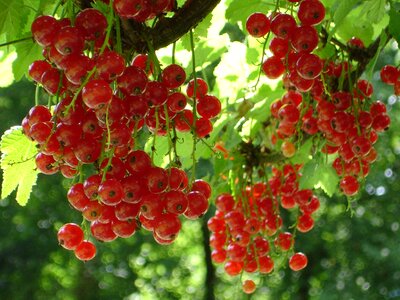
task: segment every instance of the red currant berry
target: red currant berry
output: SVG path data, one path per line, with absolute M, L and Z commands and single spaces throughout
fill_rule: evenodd
M 68 223 L 64 225 L 58 230 L 58 231 L 57 235 L 59 244 L 64 248 L 69 250 L 73 250 L 83 241 L 84 235 L 83 231 L 79 225 L 72 223 Z
M 84 261 L 88 261 L 93 259 L 95 257 L 96 253 L 96 247 L 92 242 L 88 241 L 82 241 L 77 247 L 74 251 L 75 256 L 80 260 Z
M 251 14 L 247 19 L 246 24 L 246 28 L 249 34 L 252 36 L 257 38 L 265 36 L 269 31 L 270 29 L 270 21 L 268 17 L 263 13 L 256 12 L 256 13 Z
M 289 267 L 294 271 L 298 271 L 303 269 L 307 266 L 308 262 L 307 256 L 304 254 L 300 252 L 297 252 L 290 257 L 289 262 Z

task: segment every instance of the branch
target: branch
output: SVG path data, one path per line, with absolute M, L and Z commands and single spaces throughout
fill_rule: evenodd
M 125 46 L 140 53 L 148 52 L 147 41 L 151 41 L 155 50 L 165 47 L 174 42 L 187 33 L 204 19 L 207 15 L 211 13 L 216 6 L 221 0 L 188 0 L 182 7 L 178 9 L 172 17 L 161 17 L 153 28 L 150 28 L 142 24 L 132 20 L 124 19 L 121 20 L 123 31 L 123 40 L 126 45 Z

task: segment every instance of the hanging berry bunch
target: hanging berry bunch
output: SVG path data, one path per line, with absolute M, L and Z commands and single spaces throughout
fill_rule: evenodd
M 345 45 L 332 38 L 336 54 L 322 60 L 317 51 L 330 42 L 326 31 L 316 28 L 325 20 L 325 7 L 320 0 L 299 0 L 286 5 L 287 9 L 280 11 L 279 3 L 272 13 L 255 12 L 248 17 L 245 26 L 249 34 L 255 38 L 265 38 L 260 70 L 269 80 L 280 80 L 285 91 L 282 97 L 272 102 L 270 106 L 271 118 L 264 123 L 268 136 L 260 147 L 246 145 L 239 150 L 241 157 L 245 156 L 245 163 L 240 158 L 229 173 L 231 192 L 216 197 L 216 213 L 207 223 L 211 232 L 210 245 L 213 249 L 212 258 L 215 263 L 224 265 L 225 272 L 232 276 L 251 273 L 268 274 L 279 268 L 288 265 L 292 271 L 298 271 L 306 267 L 308 262 L 307 256 L 298 250 L 295 240 L 298 233 L 306 233 L 314 227 L 314 214 L 320 206 L 319 200 L 312 189 L 301 188 L 299 183 L 302 177 L 303 165 L 287 163 L 296 153 L 299 147 L 310 140 L 313 157 L 318 152 L 325 154 L 337 175 L 341 192 L 349 198 L 359 193 L 361 183 L 368 174 L 370 166 L 377 158 L 377 153 L 373 146 L 378 138 L 378 133 L 385 131 L 391 123 L 383 103 L 372 98 L 373 86 L 368 80 L 359 78 L 365 67 L 358 54 L 367 51 L 361 39 L 353 38 Z M 382 77 L 392 85 L 398 80 L 397 68 L 385 67 Z M 243 282 L 243 292 L 252 293 L 257 285 L 250 279 Z M 272 153 L 281 153 L 281 158 L 265 161 L 259 158 Z M 259 152 L 264 147 L 264 153 Z
M 64 248 L 75 251 L 75 255 L 82 260 L 92 259 L 95 254 L 95 245 L 87 239 L 91 236 L 100 241 L 109 242 L 119 237 L 128 239 L 140 227 L 152 232 L 155 240 L 161 244 L 171 244 L 181 230 L 181 215 L 188 219 L 198 219 L 208 210 L 211 186 L 203 180 L 194 180 L 194 168 L 190 179 L 181 166 L 180 157 L 176 150 L 177 132 L 191 132 L 194 140 L 207 137 L 213 129 L 212 120 L 219 115 L 221 108 L 218 98 L 208 93 L 207 83 L 200 78 L 187 79 L 185 70 L 177 64 L 171 64 L 162 69 L 153 50 L 149 55 L 139 54 L 129 61 L 119 47 L 120 37 L 111 38 L 115 16 L 111 8 L 108 16 L 93 8 L 88 8 L 79 12 L 73 20 L 67 18 L 58 20 L 51 16 L 38 16 L 31 26 L 34 41 L 43 47 L 43 60 L 34 61 L 29 68 L 29 76 L 55 99 L 54 111 L 50 106 L 37 105 L 32 108 L 22 122 L 23 133 L 38 144 L 39 152 L 36 157 L 36 164 L 39 171 L 48 175 L 60 172 L 64 177 L 74 179 L 67 195 L 70 205 L 82 214 L 83 218 L 90 223 L 90 234 L 86 231 L 86 241 L 81 227 L 75 224 L 66 224 L 59 230 L 58 237 L 60 243 Z M 113 1 L 113 7 L 118 16 L 142 22 L 170 9 L 173 1 L 161 1 L 145 6 L 131 5 L 136 1 Z M 147 153 L 138 141 L 140 134 L 155 142 L 157 136 L 167 136 L 169 143 L 169 162 L 166 168 L 153 164 L 154 147 Z M 186 90 L 181 86 L 187 83 Z M 195 152 L 196 142 L 193 146 Z
M 212 259 L 215 263 L 224 264 L 225 271 L 228 275 L 235 276 L 244 272 L 249 274 L 253 273 L 268 274 L 274 270 L 275 259 L 281 261 L 280 256 L 289 257 L 289 267 L 296 272 L 307 266 L 307 258 L 303 253 L 295 251 L 295 239 L 297 232 L 305 233 L 311 230 L 314 225 L 313 215 L 318 209 L 320 205 L 319 199 L 314 195 L 312 190 L 306 189 L 300 189 L 298 181 L 301 176 L 301 166 L 286 164 L 281 169 L 273 168 L 271 177 L 267 180 L 244 186 L 238 190 L 235 190 L 235 194 L 225 193 L 218 195 L 216 199 L 216 213 L 208 222 L 208 227 L 212 234 L 210 238 L 210 245 L 212 249 Z M 290 214 L 294 215 L 295 223 L 291 224 Z M 239 182 L 239 178 L 234 179 Z
M 348 57 L 336 56 L 326 61 L 314 53 L 319 43 L 323 44 L 315 27 L 323 21 L 325 16 L 325 7 L 319 0 L 304 0 L 299 3 L 296 17 L 285 13 L 275 12 L 270 18 L 261 13 L 256 13 L 248 17 L 246 27 L 250 34 L 258 38 L 273 33 L 269 43 L 269 49 L 273 55 L 263 61 L 261 68 L 264 74 L 271 79 L 282 78 L 283 85 L 287 91 L 283 96 L 272 103 L 270 109 L 277 127 L 276 133 L 272 138 L 282 140 L 280 144 L 283 156 L 292 157 L 296 151 L 296 145 L 305 139 L 312 138 L 320 145 L 323 153 L 337 156 L 333 163 L 333 167 L 341 178 L 340 187 L 345 195 L 352 196 L 358 193 L 360 182 L 369 174 L 369 165 L 376 160 L 377 154 L 372 145 L 379 139 L 377 133 L 386 130 L 390 124 L 385 105 L 379 101 L 372 99 L 373 87 L 369 81 L 355 78 L 358 62 L 352 59 L 354 51 L 362 51 L 365 47 L 360 39 L 352 38 L 347 45 Z

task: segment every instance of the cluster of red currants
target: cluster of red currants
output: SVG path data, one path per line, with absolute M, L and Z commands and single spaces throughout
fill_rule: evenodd
M 328 61 L 323 60 L 311 51 L 318 47 L 319 39 L 315 26 L 323 21 L 325 14 L 325 8 L 319 0 L 302 0 L 298 6 L 297 17 L 300 25 L 293 16 L 281 13 L 274 14 L 272 20 L 262 13 L 255 13 L 248 18 L 246 26 L 250 34 L 256 37 L 263 37 L 271 31 L 275 36 L 271 40 L 269 48 L 273 55 L 265 60 L 262 65 L 262 69 L 268 78 L 275 79 L 283 75 L 283 84 L 287 91 L 284 96 L 271 104 L 271 114 L 278 122 L 275 138 L 284 139 L 281 145 L 283 156 L 290 157 L 295 154 L 296 148 L 293 142 L 311 136 L 318 135 L 323 138 L 322 152 L 330 154 L 338 154 L 332 165 L 341 178 L 340 187 L 344 194 L 350 196 L 357 194 L 359 189 L 359 180 L 367 175 L 369 171 L 369 165 L 376 160 L 377 154 L 373 146 L 378 137 L 377 132 L 381 132 L 387 129 L 390 123 L 390 119 L 386 112 L 386 107 L 381 101 L 370 101 L 373 91 L 373 85 L 365 79 L 359 79 L 352 85 L 353 80 L 352 66 L 348 62 Z M 347 45 L 351 48 L 364 48 L 363 42 L 354 37 Z
M 176 132 L 190 132 L 197 138 L 207 137 L 213 129 L 211 121 L 221 112 L 221 103 L 215 96 L 209 95 L 207 83 L 200 78 L 188 82 L 186 92 L 180 91 L 186 80 L 186 73 L 180 65 L 172 64 L 157 72 L 146 54 L 138 54 L 128 66 L 123 55 L 114 50 L 107 39 L 107 19 L 99 10 L 89 8 L 78 13 L 72 27 L 69 19 L 56 20 L 53 16 L 39 16 L 32 24 L 32 33 L 35 41 L 43 47 L 44 60 L 33 61 L 29 69 L 29 76 L 57 100 L 53 113 L 47 106 L 35 105 L 21 123 L 24 133 L 38 144 L 39 154 L 35 157 L 38 171 L 50 175 L 59 171 L 67 178 L 79 178 L 79 182 L 72 185 L 68 193 L 69 203 L 89 221 L 93 237 L 102 241 L 111 241 L 118 237 L 129 237 L 136 231 L 139 222 L 144 228 L 152 231 L 156 241 L 162 244 L 172 243 L 181 229 L 180 214 L 189 219 L 196 219 L 207 211 L 211 189 L 208 183 L 202 180 L 189 181 L 186 172 L 173 163 L 167 168 L 155 166 L 150 155 L 139 148 L 136 138 L 139 132 L 147 130 L 150 135 L 169 135 L 172 143 L 176 143 Z M 89 176 L 83 172 L 83 165 L 93 165 L 94 174 Z
M 298 181 L 301 176 L 301 166 L 286 164 L 281 169 L 273 168 L 272 177 L 266 182 L 261 182 L 246 187 L 235 195 L 224 193 L 218 196 L 215 203 L 217 210 L 215 214 L 208 222 L 208 227 L 212 234 L 210 238 L 210 245 L 213 249 L 212 254 L 212 260 L 216 263 L 220 264 L 224 263 L 225 272 L 233 277 L 244 272 L 251 273 L 258 272 L 262 274 L 268 274 L 274 270 L 274 262 L 273 258 L 284 253 L 290 254 L 289 266 L 294 272 L 303 269 L 307 264 L 307 257 L 301 252 L 294 253 L 294 246 L 296 231 L 304 233 L 309 231 L 314 227 L 313 213 L 319 209 L 320 202 L 310 189 L 299 189 Z M 284 218 L 289 216 L 286 212 L 290 214 L 297 214 L 295 226 L 289 226 L 292 224 L 284 224 Z M 286 231 L 284 227 L 293 228 L 292 232 Z

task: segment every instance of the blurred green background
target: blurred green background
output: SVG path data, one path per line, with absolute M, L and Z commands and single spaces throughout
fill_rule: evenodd
M 321 207 L 315 228 L 309 233 L 300 235 L 296 242 L 309 257 L 309 265 L 305 270 L 295 273 L 286 269 L 280 270 L 269 276 L 253 276 L 258 288 L 252 297 L 241 293 L 241 277 L 230 278 L 224 274 L 222 267 L 211 265 L 208 244 L 208 233 L 205 226 L 207 220 L 212 214 L 212 207 L 204 220 L 185 222 L 181 233 L 174 245 L 162 246 L 155 243 L 150 233 L 141 231 L 128 240 L 119 239 L 111 243 L 97 243 L 99 253 L 94 260 L 86 263 L 79 262 L 70 251 L 66 251 L 57 244 L 56 230 L 65 222 L 81 222 L 81 216 L 69 206 L 66 200 L 66 191 L 69 181 L 58 176 L 40 176 L 27 207 L 20 207 L 13 198 L 15 194 L 0 202 L 0 299 L 6 300 L 33 299 L 127 299 L 131 300 L 142 299 L 314 299 L 332 300 L 337 299 L 400 299 L 400 183 L 398 179 L 400 168 L 400 135 L 398 131 L 400 124 L 399 99 L 393 95 L 393 89 L 379 82 L 379 71 L 374 76 L 375 97 L 386 103 L 393 122 L 389 131 L 381 135 L 377 145 L 379 159 L 373 166 L 364 186 L 361 198 L 353 206 L 354 215 L 347 211 L 347 201 L 342 195 L 328 199 L 321 195 Z M 20 122 L 34 102 L 35 87 L 29 82 L 22 81 L 0 90 L 0 133 Z M 378 71 L 384 64 L 398 62 L 398 51 L 390 48 L 381 55 L 376 67 Z

